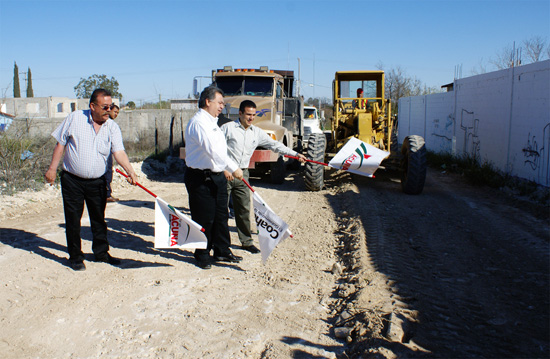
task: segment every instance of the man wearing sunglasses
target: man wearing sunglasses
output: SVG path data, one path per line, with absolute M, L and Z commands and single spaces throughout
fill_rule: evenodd
M 85 270 L 84 255 L 81 249 L 81 240 L 80 233 L 83 210 L 85 202 L 89 214 L 92 233 L 92 249 L 96 262 L 104 262 L 114 265 L 120 264 L 120 260 L 111 256 L 108 252 L 109 246 L 107 239 L 107 227 L 105 219 L 105 211 L 107 195 L 105 175 L 108 157 L 111 153 L 117 162 L 121 165 L 128 174 L 128 182 L 132 184 L 137 183 L 137 177 L 130 163 L 124 148 L 120 127 L 109 117 L 110 111 L 114 108 L 110 92 L 103 89 L 95 89 L 90 99 L 90 109 L 75 111 L 68 115 L 52 134 L 57 141 L 53 154 L 51 163 L 45 175 L 46 181 L 52 185 L 55 181 L 59 163 L 63 157 L 63 169 L 60 175 L 61 186 L 65 216 L 65 224 L 67 244 L 71 269 L 78 271 Z

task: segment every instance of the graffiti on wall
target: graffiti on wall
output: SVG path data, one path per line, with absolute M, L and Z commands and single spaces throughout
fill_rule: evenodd
M 439 151 L 446 152 L 450 152 L 452 148 L 453 125 L 454 121 L 452 114 L 449 114 L 444 121 L 444 122 L 438 118 L 432 120 L 432 127 L 433 131 L 430 135 L 435 138 L 433 142 L 435 147 L 439 147 Z
M 463 152 L 471 155 L 475 159 L 479 160 L 480 156 L 480 139 L 478 134 L 479 124 L 480 120 L 476 118 L 474 112 L 470 112 L 463 108 L 461 111 L 460 128 L 464 131 L 464 135 Z
M 550 124 L 547 124 L 543 129 L 542 133 L 543 133 L 542 139 L 540 143 L 536 136 L 529 133 L 526 143 L 522 150 L 524 157 L 524 165 L 530 167 L 533 171 L 537 173 L 538 179 L 547 185 L 550 184 Z

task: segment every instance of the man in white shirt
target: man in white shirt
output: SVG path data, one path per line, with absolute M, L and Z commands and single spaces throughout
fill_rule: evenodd
M 242 179 L 242 170 L 227 156 L 227 145 L 223 134 L 217 124 L 217 118 L 224 108 L 223 93 L 221 89 L 212 86 L 204 89 L 199 98 L 199 110 L 188 123 L 185 133 L 186 164 L 185 183 L 189 199 L 189 205 L 192 219 L 203 227 L 208 241 L 207 249 L 196 249 L 194 255 L 199 267 L 203 269 L 211 269 L 211 260 L 238 263 L 242 258 L 233 254 L 230 249 L 230 238 L 228 224 L 228 204 L 227 181 L 223 171 L 228 171 L 235 178 Z M 213 249 L 213 259 L 209 256 Z
M 305 162 L 306 157 L 285 146 L 280 142 L 274 140 L 268 136 L 266 132 L 252 124 L 255 118 L 256 112 L 256 104 L 252 101 L 246 100 L 241 102 L 239 109 L 239 120 L 234 121 L 224 124 L 221 128 L 226 138 L 229 158 L 235 162 L 242 169 L 244 178 L 248 181 L 249 175 L 248 168 L 251 156 L 257 147 L 266 148 L 281 154 L 285 154 L 298 157 L 301 162 Z M 228 171 L 224 172 L 227 181 L 227 190 L 233 201 L 233 206 L 235 214 L 235 218 L 239 239 L 243 249 L 253 253 L 260 253 L 259 249 L 254 245 L 251 233 L 250 210 L 250 190 L 241 179 L 236 178 Z

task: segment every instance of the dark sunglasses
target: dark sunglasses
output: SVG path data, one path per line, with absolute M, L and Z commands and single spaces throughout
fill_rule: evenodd
M 116 105 L 113 104 L 109 105 L 105 105 L 101 107 L 101 106 L 96 103 L 93 104 L 97 106 L 98 106 L 105 111 L 111 110 L 115 108 Z

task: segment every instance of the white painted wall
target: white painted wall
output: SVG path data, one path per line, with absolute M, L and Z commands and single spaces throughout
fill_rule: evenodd
M 466 154 L 477 157 L 481 162 L 488 162 L 503 172 L 539 183 L 550 187 L 550 59 L 541 62 L 466 78 L 455 80 L 454 91 L 431 95 L 403 98 L 399 100 L 398 135 L 400 143 L 407 135 L 422 135 L 425 139 L 427 149 L 431 151 L 452 153 L 457 155 Z

